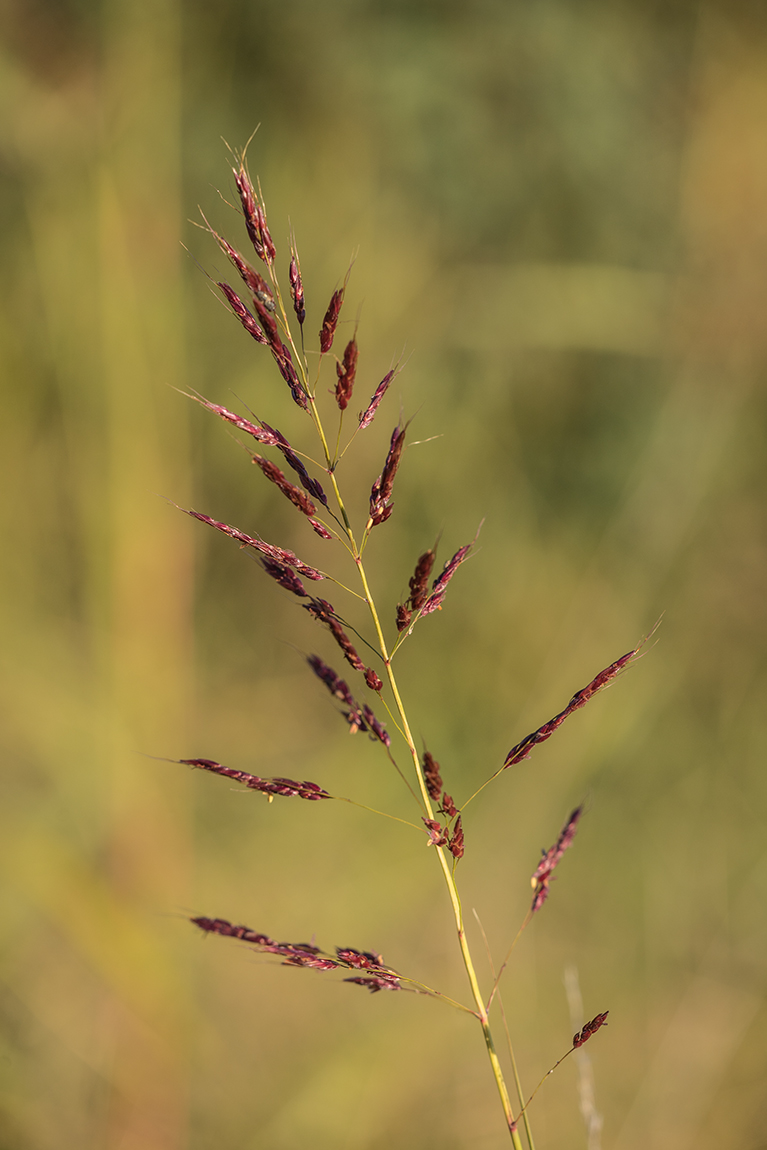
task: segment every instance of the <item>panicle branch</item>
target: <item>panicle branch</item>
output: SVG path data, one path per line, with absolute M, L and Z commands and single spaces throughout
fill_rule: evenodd
M 244 546 L 252 548 L 264 556 L 279 563 L 292 567 L 301 575 L 308 579 L 316 581 L 326 578 L 322 573 L 298 559 L 292 551 L 272 545 L 243 533 L 237 529 L 194 510 L 181 508 L 187 514 L 211 526 L 239 542 Z
M 297 781 L 280 777 L 266 779 L 224 766 L 216 761 L 204 758 L 178 760 L 179 763 L 208 771 L 240 783 L 251 789 L 265 794 L 270 797 L 277 795 L 285 797 L 296 797 L 312 801 L 333 798 L 328 792 L 315 783 L 307 781 Z
M 547 851 L 542 852 L 542 858 L 536 870 L 531 878 L 531 883 L 534 893 L 531 909 L 532 914 L 536 912 L 542 907 L 548 896 L 550 883 L 554 870 L 574 839 L 577 826 L 583 812 L 583 806 L 578 806 L 571 814 L 567 822 L 563 828 L 556 843 Z
M 548 739 L 569 716 L 582 707 L 596 694 L 611 683 L 618 675 L 638 655 L 641 645 L 624 655 L 604 669 L 585 687 L 576 693 L 562 711 L 518 743 L 507 754 L 502 770 L 528 758 L 533 748 Z
M 384 964 L 381 955 L 345 947 L 336 948 L 334 956 L 312 944 L 277 942 L 266 935 L 242 926 L 234 926 L 224 919 L 199 916 L 189 920 L 206 933 L 212 933 L 250 943 L 261 953 L 273 954 L 283 959 L 283 965 L 328 971 L 337 970 L 364 970 L 370 973 L 365 977 L 353 977 L 345 981 L 364 986 L 372 992 L 384 989 L 393 990 L 407 990 L 401 983 L 401 976 Z
M 375 482 L 371 491 L 370 502 L 370 513 L 369 526 L 374 526 L 387 521 L 393 510 L 391 499 L 394 481 L 401 459 L 407 427 L 400 428 L 399 423 L 392 433 L 389 449 L 382 473 Z

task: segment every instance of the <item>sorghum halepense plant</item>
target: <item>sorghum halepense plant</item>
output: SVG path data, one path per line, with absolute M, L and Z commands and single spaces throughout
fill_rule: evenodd
M 437 571 L 435 548 L 427 548 L 415 561 L 406 600 L 383 611 L 372 597 L 364 555 L 371 534 L 392 516 L 394 482 L 403 457 L 408 425 L 398 420 L 377 477 L 372 477 L 366 521 L 356 524 L 349 518 L 341 486 L 343 456 L 351 445 L 359 446 L 383 403 L 398 368 L 388 371 L 357 416 L 349 411 L 357 384 L 358 352 L 356 332 L 342 348 L 336 338 L 350 273 L 329 300 L 319 332 L 318 350 L 306 351 L 304 282 L 295 241 L 291 236 L 287 295 L 280 289 L 276 254 L 259 185 L 252 184 L 243 156 L 235 156 L 234 179 L 245 226 L 258 265 L 254 266 L 204 221 L 240 278 L 237 290 L 223 280 L 217 284 L 229 308 L 268 361 L 269 355 L 302 416 L 312 444 L 290 442 L 275 426 L 194 396 L 204 407 L 239 430 L 251 447 L 252 461 L 306 519 L 307 526 L 331 546 L 345 549 L 359 597 L 366 603 L 372 629 L 363 651 L 377 651 L 372 667 L 352 640 L 337 596 L 350 590 L 289 550 L 194 510 L 187 512 L 255 554 L 266 576 L 297 597 L 312 620 L 329 631 L 348 667 L 349 682 L 315 653 L 307 658 L 307 668 L 324 684 L 352 733 L 367 734 L 401 775 L 417 813 L 410 827 L 424 837 L 444 878 L 472 1006 L 458 1003 L 389 965 L 380 954 L 343 945 L 329 952 L 311 944 L 278 942 L 265 933 L 215 917 L 199 916 L 191 920 L 202 931 L 244 941 L 260 953 L 276 956 L 285 965 L 346 974 L 345 981 L 373 992 L 412 992 L 434 996 L 467 1013 L 480 1029 L 513 1146 L 521 1150 L 520 1118 L 531 1150 L 534 1146 L 525 1099 L 521 1091 L 510 1042 L 509 1050 L 518 1101 L 512 1104 L 491 1028 L 490 1011 L 515 942 L 546 901 L 553 872 L 574 838 L 583 808 L 573 810 L 557 839 L 532 872 L 532 903 L 488 990 L 481 989 L 466 933 L 456 877 L 465 848 L 465 823 L 468 805 L 501 773 L 530 757 L 567 719 L 616 678 L 639 653 L 640 646 L 619 657 L 576 693 L 558 714 L 516 743 L 498 768 L 460 806 L 444 787 L 439 764 L 429 750 L 419 753 L 395 671 L 396 657 L 423 619 L 442 608 L 451 581 L 472 550 L 477 538 L 463 545 Z M 266 796 L 324 803 L 336 798 L 316 782 L 281 778 L 263 778 L 206 758 L 178 760 L 234 781 Z M 587 1041 L 606 1021 L 607 1011 L 598 1014 L 577 1033 L 564 1057 Z M 406 772 L 397 764 L 384 714 L 412 760 Z M 319 584 L 333 584 L 333 603 L 321 595 Z M 334 383 L 328 400 L 327 377 Z

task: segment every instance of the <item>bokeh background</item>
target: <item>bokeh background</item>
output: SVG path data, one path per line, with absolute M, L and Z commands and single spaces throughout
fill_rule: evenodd
M 300 442 L 308 428 L 270 363 L 208 290 L 226 265 L 196 221 L 198 206 L 241 247 L 225 144 L 241 147 L 259 122 L 249 161 L 261 177 L 285 278 L 288 220 L 298 235 L 313 340 L 329 297 L 358 247 L 342 335 L 360 313 L 360 405 L 397 358 L 408 364 L 341 476 L 359 516 L 400 410 L 415 422 L 397 486 L 395 514 L 370 544 L 370 566 L 390 626 L 417 555 L 440 533 L 443 559 L 482 527 L 481 547 L 400 658 L 414 721 L 459 803 L 520 738 L 665 617 L 644 659 L 469 809 L 461 888 L 486 985 L 475 907 L 498 961 L 528 907 L 530 873 L 577 801 L 589 808 L 548 903 L 516 950 L 503 996 L 526 1089 L 567 1049 L 581 992 L 586 1018 L 609 1007 L 611 1024 L 589 1045 L 590 1065 L 570 1059 L 543 1088 L 532 1110 L 537 1147 L 672 1150 L 766 1147 L 767 638 L 767 13 L 761 2 L 677 0 L 322 0 L 3 0 L 0 139 L 2 244 L 2 837 L 0 1144 L 3 1150 L 494 1149 L 508 1144 L 479 1034 L 465 1016 L 413 995 L 369 995 L 333 977 L 268 965 L 235 943 L 198 937 L 185 915 L 218 914 L 281 938 L 378 949 L 396 967 L 466 998 L 445 892 L 433 860 L 415 832 L 343 804 L 265 803 L 214 778 L 147 757 L 208 756 L 256 774 L 295 776 L 408 817 L 408 798 L 375 745 L 350 736 L 301 656 L 312 649 L 337 663 L 326 636 L 231 543 L 178 513 L 167 499 L 202 510 L 326 564 L 324 547 L 256 471 L 222 424 L 172 389 L 197 389 L 219 404 L 249 406 Z M 588 1136 L 579 1108 L 591 1073 L 603 1131 Z

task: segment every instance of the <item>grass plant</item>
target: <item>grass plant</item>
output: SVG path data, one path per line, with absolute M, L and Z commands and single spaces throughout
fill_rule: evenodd
M 430 749 L 416 745 L 412 702 L 401 692 L 396 667 L 403 651 L 430 616 L 442 610 L 452 581 L 476 547 L 480 530 L 438 568 L 436 542 L 416 558 L 403 602 L 385 607 L 373 596 L 367 561 L 368 541 L 393 515 L 395 478 L 406 457 L 410 424 L 401 414 L 392 431 L 386 456 L 373 470 L 365 517 L 355 523 L 344 486 L 344 462 L 350 449 L 365 454 L 365 431 L 384 415 L 387 394 L 401 367 L 398 363 L 384 375 L 357 416 L 352 415 L 359 360 L 357 327 L 342 349 L 336 337 L 350 282 L 351 264 L 326 308 L 315 349 L 306 331 L 305 287 L 295 240 L 291 235 L 287 294 L 280 287 L 277 256 L 259 183 L 251 180 L 244 153 L 235 155 L 234 180 L 247 235 L 261 271 L 204 220 L 204 225 L 238 274 L 245 288 L 220 280 L 215 285 L 246 333 L 271 357 L 298 410 L 308 441 L 289 438 L 258 415 L 242 415 L 198 395 L 190 396 L 243 435 L 252 461 L 329 548 L 341 549 L 350 572 L 344 579 L 300 558 L 293 551 L 190 508 L 186 513 L 235 541 L 260 564 L 265 575 L 298 599 L 309 617 L 328 633 L 356 677 L 349 683 L 317 653 L 306 655 L 307 668 L 323 683 L 352 735 L 367 735 L 402 781 L 403 808 L 373 813 L 406 824 L 409 832 L 422 837 L 442 875 L 469 994 L 463 1003 L 390 964 L 378 952 L 345 945 L 326 950 L 312 943 L 279 942 L 257 929 L 201 913 L 190 920 L 203 932 L 245 942 L 257 953 L 278 958 L 284 965 L 343 975 L 346 982 L 373 992 L 404 992 L 431 997 L 464 1014 L 479 1028 L 512 1144 L 521 1150 L 523 1133 L 530 1150 L 536 1150 L 529 1107 L 546 1077 L 604 1026 L 609 1012 L 603 1009 L 577 1031 L 570 1045 L 531 1093 L 524 1092 L 501 999 L 501 985 L 519 938 L 547 901 L 554 872 L 573 840 L 585 807 L 581 804 L 571 812 L 554 843 L 531 870 L 532 901 L 502 960 L 497 965 L 487 946 L 491 981 L 484 989 L 467 933 L 459 885 L 460 863 L 471 844 L 471 807 L 502 774 L 526 761 L 565 721 L 611 683 L 640 655 L 644 641 L 606 666 L 553 717 L 513 744 L 503 761 L 458 802 L 446 788 L 440 764 Z M 294 798 L 323 805 L 330 801 L 353 802 L 313 781 L 255 775 L 208 758 L 186 758 L 177 761 L 235 782 L 272 800 Z M 316 594 L 319 583 L 333 585 L 333 597 L 365 604 L 369 625 L 367 634 L 351 625 L 348 610 Z M 508 1052 L 503 1057 L 493 1032 L 494 1011 L 502 1017 Z M 271 459 L 251 449 L 253 443 L 274 453 Z M 274 458 L 289 469 L 298 482 L 291 481 Z

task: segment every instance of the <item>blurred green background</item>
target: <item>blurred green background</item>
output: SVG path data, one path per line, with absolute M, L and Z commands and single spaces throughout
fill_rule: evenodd
M 300 655 L 311 649 L 339 663 L 325 635 L 230 542 L 180 515 L 165 499 L 196 507 L 325 565 L 325 548 L 255 470 L 222 424 L 172 390 L 196 388 L 216 403 L 248 405 L 300 443 L 308 428 L 272 366 L 213 297 L 203 273 L 223 274 L 225 261 L 193 223 L 198 206 L 240 247 L 244 230 L 216 191 L 232 198 L 227 152 L 260 125 L 249 159 L 261 178 L 285 279 L 288 220 L 298 234 L 312 338 L 352 250 L 359 247 L 341 331 L 348 334 L 361 304 L 359 407 L 398 356 L 409 358 L 378 419 L 340 475 L 360 514 L 398 414 L 415 415 L 410 448 L 397 481 L 395 514 L 370 543 L 370 567 L 389 624 L 418 554 L 440 533 L 444 559 L 484 524 L 480 547 L 400 659 L 416 733 L 426 739 L 459 803 L 526 734 L 666 615 L 647 657 L 469 809 L 461 877 L 466 913 L 476 907 L 498 961 L 529 905 L 529 875 L 577 801 L 589 808 L 549 901 L 517 949 L 503 996 L 527 1089 L 566 1050 L 573 1028 L 563 974 L 577 969 L 586 1017 L 610 1008 L 610 1027 L 588 1046 L 604 1150 L 766 1148 L 767 623 L 767 11 L 762 3 L 602 0 L 282 0 L 3 0 L 1 18 L 3 485 L 0 1147 L 4 1150 L 494 1149 L 508 1144 L 478 1030 L 461 1014 L 409 995 L 369 995 L 332 977 L 268 965 L 237 944 L 197 937 L 185 914 L 221 915 L 280 938 L 378 949 L 397 968 L 467 998 L 440 873 L 418 835 L 343 804 L 266 803 L 217 779 L 144 756 L 207 756 L 255 773 L 315 779 L 333 791 L 409 816 L 407 797 L 375 745 L 350 737 Z M 532 1109 L 538 1148 L 590 1147 L 578 1103 L 590 1067 L 567 1060 Z M 481 940 L 471 918 L 472 941 L 486 982 Z

